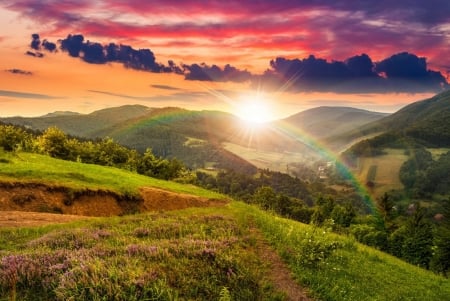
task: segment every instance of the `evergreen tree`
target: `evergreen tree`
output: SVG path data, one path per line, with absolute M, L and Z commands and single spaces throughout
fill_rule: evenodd
M 444 202 L 443 213 L 444 217 L 439 226 L 435 234 L 435 251 L 433 255 L 432 262 L 432 267 L 435 271 L 443 274 L 447 277 L 447 274 L 450 269 L 450 198 Z
M 426 213 L 425 209 L 418 204 L 416 204 L 414 213 L 407 221 L 405 225 L 406 229 L 406 236 L 403 242 L 402 251 L 402 258 L 411 263 L 428 269 L 432 254 L 433 235 L 431 223 L 426 219 L 425 214 Z

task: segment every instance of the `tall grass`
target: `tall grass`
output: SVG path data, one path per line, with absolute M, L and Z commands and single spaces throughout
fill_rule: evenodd
M 233 203 L 235 207 L 251 217 L 289 266 L 298 281 L 312 291 L 315 296 L 322 300 L 450 300 L 450 281 L 433 273 L 411 265 L 391 256 L 356 242 L 351 238 L 330 233 L 325 229 L 303 224 L 274 216 L 268 213 L 243 204 Z
M 39 233 L 23 229 L 10 230 L 0 229 L 1 236 L 15 230 L 16 243 L 5 248 L 0 247 L 0 300 L 14 299 L 21 300 L 225 300 L 283 300 L 283 294 L 274 290 L 272 285 L 264 278 L 268 267 L 254 252 L 254 240 L 243 224 L 239 224 L 228 209 L 207 208 L 165 213 L 156 213 L 73 223 L 65 226 L 42 228 Z

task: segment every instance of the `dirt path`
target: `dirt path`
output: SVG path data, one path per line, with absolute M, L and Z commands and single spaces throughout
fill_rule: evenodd
M 269 263 L 269 273 L 267 276 L 274 285 L 276 289 L 285 293 L 288 301 L 312 301 L 316 300 L 307 296 L 307 290 L 296 283 L 292 276 L 291 272 L 279 256 L 264 238 L 261 232 L 257 229 L 253 228 L 252 231 L 257 239 L 256 246 L 258 255 L 265 260 L 268 265 Z
M 88 219 L 89 217 L 84 216 L 70 215 L 60 214 L 42 213 L 36 212 L 14 211 L 0 211 L 0 227 L 19 227 L 40 226 L 49 224 L 60 223 L 64 223 L 82 219 Z

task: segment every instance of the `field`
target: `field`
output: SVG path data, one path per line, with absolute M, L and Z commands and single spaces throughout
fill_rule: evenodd
M 450 148 L 427 148 L 427 151 L 431 152 L 433 159 L 434 160 L 440 159 L 439 158 L 439 156 L 446 153 L 450 151 Z
M 0 300 L 316 300 L 450 300 L 450 284 L 449 280 L 358 243 L 352 238 L 331 233 L 327 229 L 314 227 L 285 219 L 240 202 L 230 200 L 220 206 L 178 209 L 170 206 L 171 202 L 162 203 L 154 202 L 156 211 L 120 216 L 85 218 L 67 223 L 53 224 L 52 216 L 46 215 L 37 226 L 15 224 L 0 228 Z M 17 155 L 1 154 L 0 178 L 3 184 L 20 183 L 34 187 L 41 185 L 64 185 L 71 189 L 105 189 L 119 193 L 141 193 L 146 190 L 150 197 L 162 192 L 160 199 L 170 198 L 164 192 L 188 195 L 189 190 L 197 198 L 219 198 L 223 196 L 192 186 L 156 180 L 116 169 L 56 160 L 43 156 L 21 153 Z M 381 170 L 377 167 L 376 178 Z
M 307 155 L 302 153 L 286 152 L 273 152 L 244 147 L 236 144 L 230 143 L 224 143 L 224 148 L 229 151 L 237 155 L 261 169 L 269 169 L 273 171 L 286 172 L 288 171 L 288 165 L 291 163 L 311 162 L 311 153 Z M 314 160 L 317 160 L 318 157 L 314 157 Z
M 370 191 L 373 195 L 376 198 L 380 196 L 385 192 L 395 189 L 402 189 L 403 186 L 399 178 L 399 171 L 401 166 L 408 158 L 408 156 L 404 154 L 404 150 L 396 149 L 386 149 L 386 154 L 372 157 L 359 157 L 358 168 L 356 174 L 359 181 L 365 184 L 370 180 L 374 185 L 370 187 Z

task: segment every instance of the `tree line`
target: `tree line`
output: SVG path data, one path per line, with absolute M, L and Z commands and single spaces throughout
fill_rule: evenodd
M 168 180 L 177 178 L 183 175 L 186 171 L 184 164 L 180 161 L 176 159 L 167 159 L 155 156 L 150 148 L 149 148 L 142 154 L 134 150 L 120 145 L 111 138 L 104 138 L 96 141 L 84 140 L 69 136 L 56 127 L 51 127 L 41 133 L 28 130 L 14 126 L 8 125 L 0 125 L 0 147 L 7 151 L 16 151 L 20 150 L 48 155 L 54 158 L 106 166 L 111 166 L 136 172 L 140 174 L 162 179 Z

